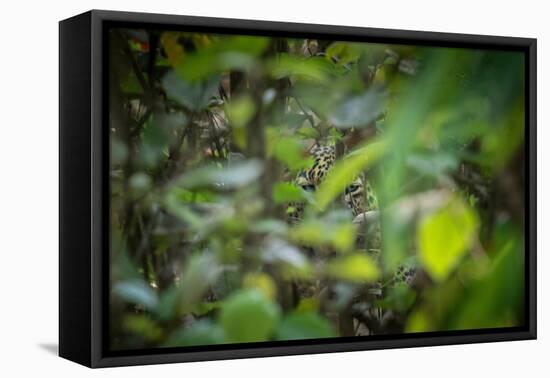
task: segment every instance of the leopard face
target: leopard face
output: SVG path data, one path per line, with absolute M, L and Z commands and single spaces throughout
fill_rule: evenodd
M 315 145 L 310 152 L 314 158 L 314 164 L 310 169 L 300 172 L 297 176 L 294 182 L 296 185 L 309 192 L 315 191 L 322 181 L 329 173 L 333 166 L 336 159 L 336 150 L 334 145 L 323 146 Z M 353 215 L 356 216 L 367 211 L 378 210 L 378 201 L 373 189 L 368 181 L 358 177 L 351 184 L 346 187 L 344 195 L 344 200 L 347 205 L 352 211 Z M 303 210 L 303 204 L 291 204 L 296 209 L 295 213 L 290 215 L 295 219 L 301 218 Z
M 346 187 L 344 195 L 344 200 L 347 206 L 351 209 L 354 216 L 357 216 L 365 211 L 365 201 L 364 186 L 361 180 L 359 178 L 355 180 L 350 184 Z
M 356 216 L 367 211 L 376 211 L 379 209 L 378 205 L 378 201 L 373 189 L 369 182 L 360 178 L 356 178 L 351 184 L 346 187 L 344 195 L 344 200 L 347 205 L 352 211 L 353 215 Z

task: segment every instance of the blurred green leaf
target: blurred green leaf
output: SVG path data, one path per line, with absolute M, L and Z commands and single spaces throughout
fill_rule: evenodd
M 224 343 L 224 332 L 221 326 L 207 320 L 199 320 L 188 326 L 183 327 L 179 329 L 170 336 L 164 345 L 170 347 L 189 346 L 214 345 Z
M 179 44 L 178 40 L 182 33 L 170 31 L 162 33 L 160 41 L 169 61 L 171 65 L 177 65 L 183 58 L 185 54 L 183 46 Z
M 179 306 L 183 312 L 188 312 L 192 310 L 192 306 L 196 305 L 201 299 L 208 288 L 215 283 L 222 273 L 222 269 L 217 260 L 215 254 L 203 252 L 203 253 L 193 255 L 188 261 L 181 276 L 179 284 L 180 291 L 179 294 Z
M 462 258 L 468 251 L 475 239 L 478 226 L 478 219 L 476 213 L 470 208 L 459 198 L 454 198 L 448 202 L 445 206 L 433 213 L 426 216 L 421 220 L 417 230 L 417 242 L 419 251 L 420 259 L 424 267 L 427 271 L 435 280 L 440 281 L 446 279 Z
M 452 172 L 457 169 L 459 163 L 456 156 L 450 153 L 443 153 L 431 154 L 411 154 L 407 160 L 407 165 L 423 175 L 439 178 L 447 173 Z
M 305 191 L 299 187 L 291 183 L 282 182 L 278 182 L 273 186 L 273 190 L 272 197 L 274 202 L 279 204 L 284 203 L 296 201 L 300 201 L 305 199 Z
M 211 99 L 217 92 L 219 84 L 219 77 L 214 77 L 204 83 L 189 83 L 179 77 L 175 71 L 171 70 L 162 79 L 162 85 L 168 97 L 178 103 L 182 105 L 189 110 L 194 111 L 199 111 L 204 109 L 208 106 Z
M 346 255 L 336 258 L 327 265 L 326 271 L 329 276 L 333 278 L 354 282 L 372 282 L 377 280 L 380 276 L 380 272 L 377 266 L 369 256 L 364 253 L 360 252 Z
M 190 189 L 208 186 L 212 186 L 218 190 L 229 190 L 249 184 L 258 179 L 262 172 L 263 168 L 262 163 L 258 160 L 251 159 L 243 162 L 236 163 L 230 166 L 219 168 L 213 165 L 209 165 L 201 167 L 186 173 L 178 179 L 178 185 Z
M 263 261 L 272 264 L 282 263 L 299 269 L 306 270 L 309 264 L 307 259 L 303 253 L 298 248 L 282 239 L 272 237 L 267 239 L 262 249 L 261 257 Z
M 320 81 L 325 81 L 331 71 L 331 65 L 325 60 L 321 58 L 302 58 L 283 53 L 279 55 L 270 62 L 268 62 L 268 66 L 272 75 L 276 79 L 280 79 L 284 77 L 291 76 Z
M 277 340 L 290 340 L 307 339 L 328 338 L 338 336 L 329 321 L 318 314 L 314 312 L 301 312 L 299 313 L 292 313 L 283 318 L 277 327 L 276 334 Z
M 515 230 L 507 235 L 507 241 L 497 253 L 492 262 L 490 270 L 477 281 L 473 283 L 464 296 L 464 300 L 455 308 L 450 326 L 454 329 L 464 329 L 518 326 L 523 325 L 525 320 L 523 295 L 525 282 L 524 278 L 525 254 L 521 236 Z
M 420 310 L 416 310 L 408 317 L 407 322 L 405 329 L 405 333 L 427 332 L 434 331 L 436 327 L 435 328 L 435 323 L 426 312 L 425 310 L 421 309 Z
M 135 278 L 134 280 L 117 282 L 113 287 L 113 293 L 127 302 L 140 305 L 150 310 L 155 309 L 158 304 L 158 298 L 156 293 L 148 284 L 143 281 Z
M 261 291 L 263 295 L 267 298 L 272 301 L 276 300 L 277 289 L 276 284 L 273 280 L 269 275 L 265 273 L 260 272 L 258 273 L 250 273 L 246 274 L 243 278 L 243 288 L 250 289 L 255 289 Z
M 252 289 L 238 291 L 227 299 L 222 307 L 219 320 L 225 332 L 227 341 L 232 342 L 254 342 L 268 340 L 272 335 L 274 331 L 280 315 L 280 311 L 277 305 L 267 299 L 260 291 Z
M 245 127 L 252 118 L 256 110 L 253 100 L 248 96 L 242 96 L 226 103 L 225 110 L 230 123 L 233 128 L 233 137 L 236 143 L 241 149 L 245 149 L 246 145 L 246 129 Z
M 400 312 L 405 313 L 409 310 L 414 303 L 416 296 L 416 292 L 408 285 L 403 282 L 394 285 L 386 290 L 386 294 L 384 298 L 377 302 L 377 306 L 382 308 L 389 309 Z
M 178 299 L 179 294 L 177 288 L 173 286 L 160 292 L 159 301 L 155 314 L 160 320 L 165 321 L 169 320 L 177 315 L 177 311 Z
M 215 202 L 217 198 L 213 192 L 209 190 L 189 190 L 177 187 L 172 189 L 177 200 L 183 203 L 200 203 L 204 202 L 208 203 Z
M 333 42 L 326 50 L 326 56 L 336 62 L 340 65 L 344 65 L 358 60 L 361 53 L 361 49 L 359 45 L 354 43 L 344 42 Z
M 497 127 L 493 127 L 483 136 L 481 145 L 483 162 L 485 166 L 493 167 L 493 170 L 497 172 L 508 162 L 511 156 L 516 153 L 524 141 L 525 129 L 525 114 L 523 98 L 519 98 L 517 102 L 511 106 L 510 112 L 505 114 L 497 125 Z
M 383 113 L 385 96 L 384 92 L 377 88 L 371 88 L 363 94 L 358 96 L 354 96 L 344 99 L 329 115 L 329 122 L 338 128 L 344 129 L 368 126 L 378 117 Z
M 272 219 L 263 219 L 258 221 L 251 225 L 252 231 L 260 233 L 268 233 L 275 236 L 280 235 L 286 235 L 288 228 L 288 224 L 280 220 Z
M 313 163 L 313 159 L 309 156 L 305 157 L 304 149 L 301 143 L 297 138 L 289 137 L 275 137 L 276 139 L 271 142 L 272 144 L 271 151 L 268 151 L 278 160 L 284 164 L 290 170 L 294 172 L 298 171 L 298 170 L 310 167 Z
M 295 242 L 311 246 L 317 246 L 328 245 L 340 252 L 347 252 L 354 247 L 356 232 L 355 226 L 351 223 L 349 218 L 344 221 L 332 220 L 326 217 L 318 220 L 310 219 L 304 221 L 289 230 L 289 238 Z
M 154 322 L 149 316 L 145 315 L 129 315 L 124 318 L 124 328 L 131 333 L 139 335 L 146 340 L 155 342 L 161 339 L 163 333 L 161 327 Z
M 185 56 L 175 67 L 176 71 L 183 79 L 194 82 L 204 80 L 230 70 L 245 71 L 251 69 L 257 62 L 256 58 L 266 49 L 269 43 L 269 39 L 263 37 L 249 36 L 231 36 L 219 38 L 205 47 Z

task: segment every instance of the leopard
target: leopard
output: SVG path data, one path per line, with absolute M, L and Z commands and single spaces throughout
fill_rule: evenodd
M 336 161 L 336 149 L 334 144 L 323 145 L 317 144 L 309 151 L 313 158 L 313 164 L 309 169 L 298 172 L 293 183 L 306 192 L 310 193 L 315 192 L 324 179 L 330 172 Z M 363 174 L 354 179 L 350 184 L 346 186 L 343 195 L 343 201 L 354 217 L 370 212 L 379 212 L 380 209 L 378 197 L 367 175 Z M 374 259 L 379 259 L 382 245 L 382 235 L 380 222 L 378 218 L 369 228 L 367 235 L 368 246 L 367 251 Z M 403 282 L 411 286 L 415 276 L 416 270 L 415 266 L 408 266 L 400 265 L 390 281 L 392 285 Z M 292 223 L 296 224 L 302 219 L 305 205 L 302 203 L 292 203 L 293 210 L 289 213 Z
M 356 220 L 360 215 L 372 212 L 378 215 L 373 218 L 372 224 L 365 223 L 368 228 L 363 234 L 363 241 L 357 240 L 358 247 L 366 251 L 374 260 L 379 260 L 381 254 L 382 242 L 381 224 L 379 219 L 380 207 L 377 195 L 369 179 L 368 172 L 360 175 L 353 180 L 345 188 L 342 198 L 344 203 Z M 294 180 L 294 184 L 306 192 L 311 193 L 315 192 L 323 181 L 329 174 L 336 161 L 336 151 L 334 145 L 316 145 L 310 151 L 313 157 L 313 165 L 308 169 L 298 172 Z M 378 282 L 368 285 L 366 288 L 367 298 L 382 299 L 383 293 L 387 287 L 394 287 L 403 283 L 412 287 L 416 272 L 416 267 L 412 266 L 400 265 L 387 283 Z M 293 288 L 298 302 L 302 298 L 309 298 L 319 294 L 322 290 L 323 285 L 319 282 L 311 282 L 295 281 Z M 293 224 L 299 223 L 304 215 L 305 203 L 293 203 L 289 206 L 293 209 L 289 214 Z M 378 318 L 382 317 L 382 310 L 372 306 L 368 312 Z M 362 336 L 365 331 L 358 326 L 355 333 Z M 361 309 L 361 316 L 365 315 L 365 311 Z M 366 330 L 367 334 L 371 334 L 372 330 Z M 359 317 L 354 316 L 356 324 Z

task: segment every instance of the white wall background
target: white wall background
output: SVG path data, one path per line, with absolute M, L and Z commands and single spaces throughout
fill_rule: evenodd
M 416 0 L 369 1 L 227 0 L 156 1 L 132 0 L 106 0 L 62 2 L 17 0 L 2 2 L 0 27 L 0 279 L 0 376 L 5 377 L 34 376 L 82 377 L 86 376 L 131 377 L 171 376 L 188 377 L 290 377 L 294 376 L 329 377 L 390 377 L 403 376 L 444 377 L 517 377 L 527 373 L 543 377 L 550 372 L 550 331 L 546 318 L 550 315 L 548 295 L 549 277 L 547 252 L 550 242 L 545 234 L 550 205 L 547 195 L 550 191 L 549 175 L 545 164 L 550 162 L 548 112 L 544 105 L 549 105 L 550 27 L 544 1 L 481 1 L 464 0 L 451 2 Z M 59 358 L 55 354 L 57 341 L 58 155 L 58 21 L 91 8 L 316 23 L 437 31 L 534 37 L 538 38 L 538 122 L 539 264 L 538 294 L 539 341 L 531 341 L 302 356 L 91 370 Z

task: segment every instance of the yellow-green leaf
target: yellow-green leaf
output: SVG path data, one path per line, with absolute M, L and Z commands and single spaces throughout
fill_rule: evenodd
M 265 297 L 271 300 L 274 300 L 277 292 L 276 285 L 271 277 L 265 273 L 249 273 L 244 276 L 243 281 L 243 287 L 251 289 L 257 289 L 263 293 Z
M 312 246 L 325 245 L 329 245 L 339 252 L 348 252 L 353 248 L 356 237 L 356 229 L 353 224 L 337 223 L 328 223 L 316 220 L 308 220 L 290 229 L 289 236 L 294 242 Z
M 461 260 L 473 243 L 478 227 L 478 220 L 477 215 L 474 210 L 469 207 L 460 198 L 453 198 L 446 205 L 435 212 L 426 216 L 421 220 L 417 230 L 416 238 L 421 261 L 424 267 L 431 277 L 438 281 L 445 280 Z
M 405 333 L 424 332 L 433 331 L 433 320 L 427 315 L 425 310 L 415 310 L 409 317 L 405 329 Z
M 161 36 L 160 41 L 165 52 L 169 63 L 173 66 L 177 66 L 182 60 L 184 56 L 184 51 L 183 46 L 179 44 L 178 40 L 182 34 L 178 32 L 164 32 Z
M 335 248 L 340 251 L 348 251 L 352 248 L 355 243 L 356 237 L 355 231 L 356 231 L 354 224 L 342 224 L 335 229 L 332 235 L 332 242 Z
M 304 149 L 298 138 L 286 137 L 281 137 L 272 143 L 272 153 L 275 158 L 287 166 L 290 170 L 294 172 L 304 168 L 308 168 L 312 165 L 313 161 L 310 157 L 305 157 L 303 153 Z
M 380 276 L 380 272 L 376 264 L 365 253 L 354 253 L 337 258 L 328 264 L 327 269 L 327 273 L 330 277 L 355 282 L 372 282 L 377 280 Z
M 236 143 L 240 148 L 244 149 L 246 145 L 246 126 L 253 116 L 255 111 L 255 105 L 252 99 L 248 96 L 243 96 L 227 103 L 225 109 L 231 125 L 233 138 Z

